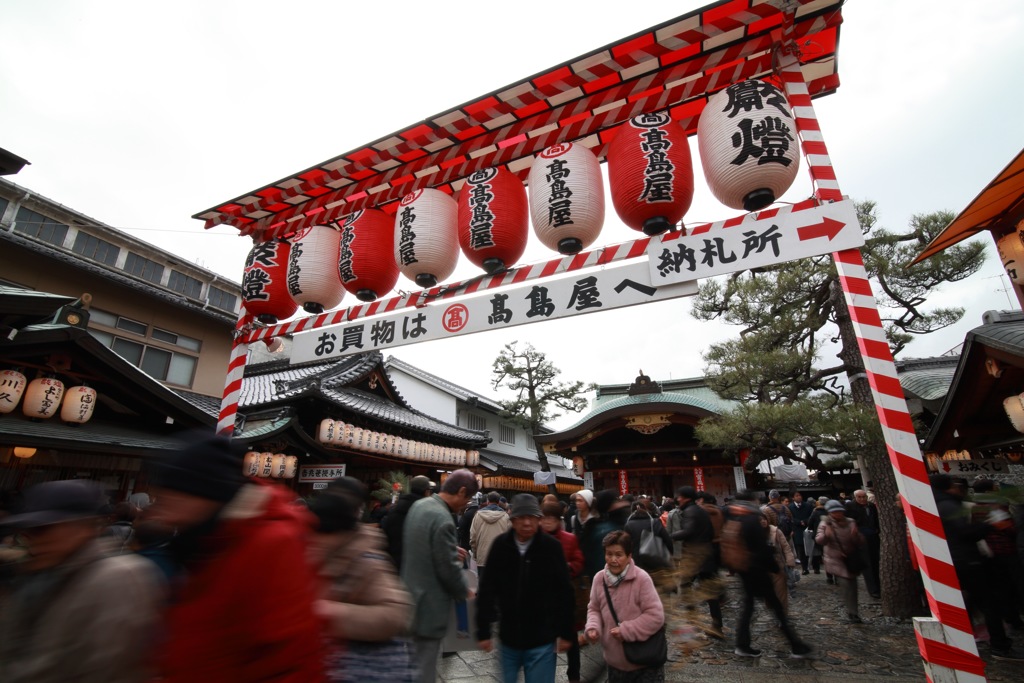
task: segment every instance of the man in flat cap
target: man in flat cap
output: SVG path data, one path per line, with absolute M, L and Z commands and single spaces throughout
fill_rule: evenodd
M 87 683 L 133 683 L 147 680 L 150 674 L 143 665 L 150 648 L 164 589 L 157 569 L 149 560 L 130 554 L 119 554 L 109 539 L 99 538 L 104 521 L 99 514 L 105 497 L 98 483 L 82 479 L 42 483 L 26 491 L 24 511 L 3 520 L 3 525 L 21 534 L 29 552 L 9 593 L 0 595 L 0 681 L 7 683 L 53 683 L 72 681 Z

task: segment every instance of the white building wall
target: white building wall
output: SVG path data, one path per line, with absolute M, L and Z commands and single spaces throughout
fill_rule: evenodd
M 389 374 L 396 387 L 412 408 L 450 424 L 467 425 L 457 422 L 458 409 L 456 397 L 416 377 L 410 375 L 393 366 L 389 370 Z

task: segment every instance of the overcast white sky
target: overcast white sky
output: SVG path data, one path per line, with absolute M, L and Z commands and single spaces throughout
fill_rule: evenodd
M 238 281 L 250 242 L 225 226 L 206 231 L 193 214 L 608 43 L 702 6 L 703 2 L 594 3 L 521 0 L 515 3 L 415 2 L 148 2 L 4 0 L 0 5 L 0 145 L 32 162 L 12 181 Z M 1022 81 L 1024 2 L 1004 0 L 968 4 L 944 0 L 850 1 L 844 6 L 839 55 L 840 89 L 815 103 L 842 190 L 856 199 L 875 199 L 884 225 L 898 230 L 916 213 L 963 209 L 1024 145 Z M 695 322 L 684 299 L 395 349 L 395 356 L 475 390 L 489 394 L 490 363 L 507 341 L 532 342 L 563 370 L 563 379 L 628 384 L 641 368 L 656 380 L 701 375 L 706 344 L 735 335 L 734 328 Z M 935 356 L 957 346 L 986 310 L 1017 307 L 1006 294 L 994 246 L 989 245 L 989 265 L 970 281 L 946 287 L 940 301 L 967 306 L 966 319 L 954 328 L 914 341 L 903 357 Z M 693 138 L 698 190 L 686 223 L 721 220 L 736 213 L 713 200 L 703 183 Z M 601 245 L 622 242 L 638 236 L 620 224 L 609 203 Z M 803 171 L 784 200 L 798 201 L 811 193 Z M 532 240 L 524 262 L 544 261 L 556 256 Z M 454 280 L 476 274 L 471 264 L 462 263 Z

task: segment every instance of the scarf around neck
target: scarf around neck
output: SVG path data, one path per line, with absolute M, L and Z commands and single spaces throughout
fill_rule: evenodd
M 625 578 L 630 567 L 631 566 L 627 564 L 621 573 L 617 575 L 613 573 L 606 567 L 605 571 L 606 573 L 606 578 L 605 583 L 611 588 L 616 587 Z

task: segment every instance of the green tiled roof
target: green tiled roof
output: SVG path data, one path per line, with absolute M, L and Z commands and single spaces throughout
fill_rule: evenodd
M 571 427 L 563 431 L 569 431 L 601 414 L 625 407 L 667 403 L 696 408 L 712 413 L 717 414 L 730 411 L 734 404 L 719 397 L 706 387 L 698 389 L 689 389 L 683 392 L 675 391 L 634 395 L 612 395 L 603 397 L 597 401 L 594 409 L 586 414 Z

